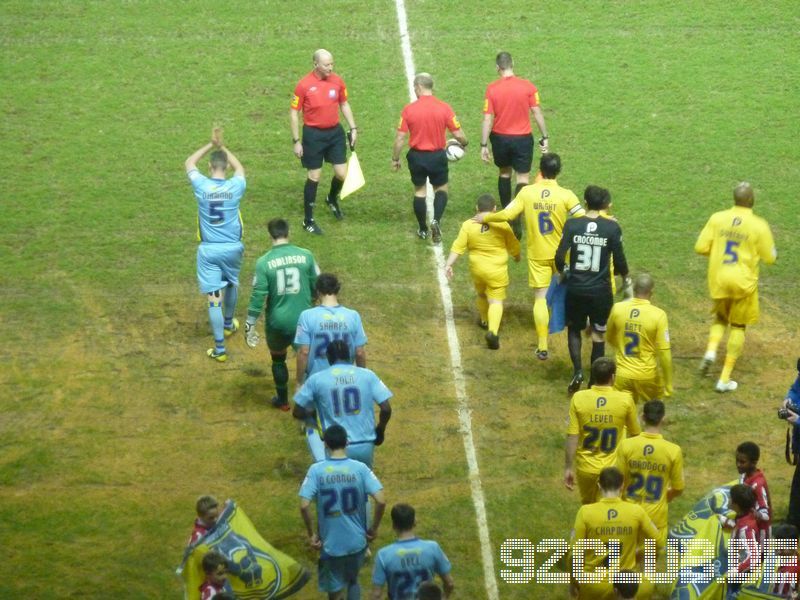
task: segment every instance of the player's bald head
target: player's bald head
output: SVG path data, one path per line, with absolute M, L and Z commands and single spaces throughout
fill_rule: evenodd
M 312 61 L 316 65 L 323 61 L 328 60 L 332 60 L 332 54 L 325 49 L 317 49 L 313 54 Z
M 754 203 L 754 194 L 752 186 L 749 182 L 740 182 L 734 189 L 734 201 L 737 206 L 752 207 Z
M 655 283 L 653 277 L 647 273 L 641 273 L 634 278 L 633 285 L 634 296 L 641 298 L 648 298 L 651 296 Z
M 423 72 L 416 75 L 413 82 L 414 86 L 418 86 L 428 91 L 433 90 L 434 84 L 432 76 L 428 73 Z

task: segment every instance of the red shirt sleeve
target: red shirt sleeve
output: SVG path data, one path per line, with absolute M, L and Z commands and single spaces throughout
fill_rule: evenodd
M 491 96 L 488 87 L 487 88 L 484 101 L 483 114 L 494 114 L 494 108 Z
M 407 121 L 407 116 L 406 109 L 404 109 L 401 114 L 400 120 L 398 124 L 397 130 L 404 133 L 408 133 L 409 129 Z
M 539 97 L 538 90 L 534 84 L 531 84 L 531 93 L 529 99 L 529 105 L 531 108 L 539 106 L 540 102 L 539 101 Z
M 451 132 L 457 130 L 461 128 L 460 122 L 458 121 L 457 117 L 452 109 L 449 105 L 445 104 L 446 109 L 447 113 L 447 119 L 446 121 L 447 127 Z
M 348 101 L 348 93 L 346 85 L 344 81 L 340 79 L 340 88 L 338 96 L 340 106 Z
M 292 110 L 298 111 L 302 111 L 302 107 L 304 103 L 305 94 L 305 90 L 301 80 L 295 88 L 293 97 L 290 106 Z

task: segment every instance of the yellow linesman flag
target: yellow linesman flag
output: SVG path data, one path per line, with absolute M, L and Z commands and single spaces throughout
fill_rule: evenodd
M 186 549 L 182 563 L 176 572 L 185 582 L 185 600 L 199 600 L 201 586 L 205 579 L 202 567 L 202 559 L 210 551 L 215 550 L 227 558 L 228 582 L 232 591 L 239 599 L 258 600 L 274 600 L 286 598 L 296 593 L 309 581 L 310 572 L 290 557 L 276 549 L 263 539 L 245 513 L 232 500 L 228 500 L 214 528 Z
M 351 154 L 347 164 L 347 173 L 339 197 L 343 199 L 359 189 L 365 185 L 365 181 L 356 152 L 354 150 Z

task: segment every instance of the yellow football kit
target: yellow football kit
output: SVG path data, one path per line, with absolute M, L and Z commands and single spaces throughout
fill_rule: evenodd
M 695 244 L 695 252 L 708 256 L 708 284 L 711 297 L 714 301 L 714 312 L 725 322 L 741 325 L 754 324 L 759 317 L 757 287 L 760 260 L 770 265 L 775 262 L 777 255 L 772 234 L 767 222 L 754 214 L 751 208 L 736 206 L 729 209 L 712 214 Z
M 666 541 L 668 526 L 668 506 L 667 493 L 669 489 L 684 490 L 683 459 L 681 448 L 677 445 L 664 439 L 661 434 L 643 432 L 637 436 L 623 440 L 619 445 L 617 453 L 617 465 L 624 475 L 625 481 L 623 495 L 626 500 L 642 506 L 659 531 L 659 537 L 662 547 Z
M 606 338 L 616 351 L 617 374 L 614 388 L 631 392 L 635 402 L 663 397 L 665 387 L 669 393 L 672 388 L 672 369 L 667 315 L 663 310 L 651 304 L 649 300 L 637 298 L 616 303 L 613 307 L 608 320 Z M 662 376 L 659 375 L 657 358 L 661 359 Z
M 555 269 L 554 256 L 562 235 L 563 227 L 568 216 L 579 216 L 585 213 L 578 199 L 573 192 L 558 185 L 555 179 L 542 179 L 536 183 L 525 186 L 503 210 L 487 215 L 484 220 L 489 223 L 512 220 L 524 212 L 527 234 L 527 258 L 529 266 L 529 287 L 542 288 L 548 287 Z
M 575 472 L 582 503 L 586 504 L 596 501 L 598 492 L 597 481 L 601 469 L 616 465 L 616 448 L 626 435 L 639 435 L 640 429 L 632 396 L 627 392 L 615 390 L 611 387 L 594 385 L 589 389 L 576 392 L 571 399 L 567 435 L 578 435 L 578 443 L 575 462 Z
M 451 248 L 451 252 L 461 255 L 468 251 L 470 271 L 476 291 L 480 294 L 485 294 L 488 299 L 503 300 L 506 296 L 506 289 L 509 283 L 507 264 L 509 256 L 518 257 L 520 253 L 520 245 L 508 223 L 481 224 L 470 220 L 463 222 L 459 233 Z
M 607 548 L 609 540 L 618 540 L 620 545 L 620 557 L 619 566 L 621 570 L 636 570 L 636 548 L 644 545 L 644 539 L 657 539 L 658 531 L 644 510 L 638 505 L 626 502 L 618 497 L 601 499 L 594 503 L 582 506 L 578 511 L 575 521 L 573 547 L 575 541 L 582 539 L 596 539 L 602 541 Z M 588 584 L 579 584 L 578 599 L 583 600 L 615 599 L 612 585 L 605 578 L 603 582 Z M 598 566 L 602 566 L 606 559 L 607 553 L 597 554 L 591 550 L 587 550 L 584 555 L 584 571 L 593 572 Z

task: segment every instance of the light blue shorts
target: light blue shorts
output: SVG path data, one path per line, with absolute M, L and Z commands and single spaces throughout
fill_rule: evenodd
M 238 279 L 244 248 L 242 242 L 222 243 L 211 243 L 205 242 L 198 245 L 197 256 L 197 276 L 200 292 L 207 294 L 221 289 L 230 284 L 238 286 Z
M 352 443 L 347 445 L 346 452 L 348 458 L 361 462 L 371 469 L 373 468 L 374 446 L 374 442 L 364 442 L 360 443 Z
M 366 547 L 365 549 L 357 553 L 341 557 L 321 557 L 318 561 L 318 588 L 320 592 L 335 593 L 358 582 L 358 573 L 364 561 Z

